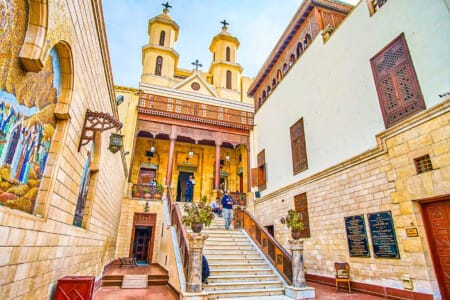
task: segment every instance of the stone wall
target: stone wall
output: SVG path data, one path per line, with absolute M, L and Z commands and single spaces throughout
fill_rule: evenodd
M 290 208 L 294 208 L 294 196 L 306 192 L 307 196 L 311 237 L 305 239 L 305 265 L 308 273 L 328 277 L 334 277 L 334 261 L 348 261 L 351 266 L 352 281 L 403 289 L 401 277 L 408 274 L 414 279 L 414 291 L 437 295 L 439 294 L 427 244 L 426 235 L 421 216 L 419 200 L 450 194 L 450 99 L 440 104 L 384 131 L 377 136 L 378 146 L 357 156 L 276 191 L 260 199 L 255 199 L 255 216 L 262 225 L 275 225 L 275 238 L 287 247 L 287 241 L 290 237 L 287 229 L 279 220 Z M 366 214 L 391 210 L 401 259 L 390 259 L 374 258 Z M 368 233 L 371 257 L 367 258 L 349 257 L 344 217 L 364 214 Z M 413 159 L 427 154 L 431 157 L 433 171 L 417 174 Z M 405 230 L 408 227 L 418 227 L 419 237 L 407 237 Z
M 48 62 L 49 49 L 56 49 L 60 57 L 62 93 L 57 99 L 55 114 L 57 119 L 46 167 L 37 197 L 34 214 L 0 205 L 0 299 L 48 299 L 52 293 L 58 279 L 67 275 L 92 275 L 100 277 L 104 266 L 114 258 L 125 172 L 120 152 L 113 154 L 107 150 L 110 131 L 103 132 L 96 141 L 91 181 L 88 192 L 86 209 L 82 227 L 72 226 L 84 167 L 89 147 L 85 146 L 78 150 L 86 110 L 105 112 L 117 117 L 111 73 L 103 28 L 103 19 L 98 1 L 33 1 L 29 7 L 27 0 L 7 1 L 8 29 L 33 27 L 48 18 L 41 30 L 26 33 L 26 45 L 42 45 L 41 49 L 24 48 L 20 55 L 33 64 L 21 65 L 18 55 L 23 39 L 13 40 L 0 38 L 1 41 L 12 41 L 11 64 L 2 64 L 2 75 L 7 76 L 6 85 L 0 88 L 9 92 L 10 84 L 18 84 L 36 75 L 34 68 L 39 68 L 39 61 Z M 28 9 L 33 9 L 30 21 L 34 26 L 27 26 Z M 30 86 L 31 95 L 40 91 Z M 3 44 L 1 51 L 6 49 Z M 1 61 L 6 56 L 0 56 Z

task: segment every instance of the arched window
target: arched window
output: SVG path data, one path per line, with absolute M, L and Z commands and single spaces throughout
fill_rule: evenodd
M 232 75 L 231 71 L 228 70 L 226 73 L 226 88 L 228 89 L 232 89 Z
M 303 47 L 301 42 L 300 41 L 297 45 L 297 49 L 296 53 L 297 51 L 296 55 L 297 53 L 297 59 L 303 52 Z
M 271 88 L 269 84 L 267 87 L 267 95 L 270 95 L 271 93 Z
M 160 46 L 164 46 L 165 40 L 165 31 L 161 31 L 160 36 L 159 44 Z
M 213 52 L 213 61 L 215 61 L 215 52 Z
M 291 54 L 289 63 L 289 67 L 292 67 L 293 63 L 294 65 L 295 59 L 295 54 Z
M 266 92 L 264 89 L 262 96 L 263 103 L 265 101 L 267 97 Z
M 287 63 L 284 63 L 283 68 L 283 74 L 284 76 L 287 72 L 289 68 L 288 67 Z
M 277 84 L 275 77 L 272 81 L 272 89 L 275 89 Z
M 308 34 L 306 34 L 304 41 L 304 48 L 306 49 L 309 45 L 311 43 L 311 39 L 312 40 L 310 35 Z
M 259 97 L 258 102 L 258 107 L 260 107 L 262 103 L 262 101 L 261 97 Z
M 155 75 L 160 76 L 161 76 L 162 66 L 163 62 L 163 58 L 160 56 L 158 56 L 156 60 L 156 62 Z
M 283 76 L 281 71 L 282 70 L 278 69 L 277 74 L 277 79 L 278 83 L 281 81 Z
M 226 61 L 230 61 L 231 59 L 231 51 L 230 47 L 227 47 L 226 50 Z

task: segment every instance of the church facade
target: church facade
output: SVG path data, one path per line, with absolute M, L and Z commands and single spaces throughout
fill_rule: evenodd
M 445 299 L 450 297 L 449 267 L 448 260 L 450 224 L 450 149 L 449 86 L 450 70 L 448 66 L 450 29 L 446 1 L 360 1 L 353 9 L 334 1 L 305 0 L 291 21 L 249 89 L 249 94 L 254 96 L 255 112 L 251 160 L 253 190 L 261 197 L 254 200 L 254 215 L 265 227 L 274 229 L 275 238 L 288 247 L 289 231 L 280 220 L 290 208 L 301 214 L 305 227 L 302 233 L 305 245 L 304 260 L 308 280 L 334 283 L 334 262 L 349 262 L 353 288 L 392 297 L 422 297 L 426 299 Z
M 203 199 L 208 203 L 221 196 L 223 191 L 230 190 L 235 196 L 244 200 L 250 190 L 249 175 L 250 131 L 253 125 L 253 99 L 245 94 L 253 80 L 242 75 L 243 69 L 236 60 L 240 41 L 228 32 L 228 24 L 224 19 L 221 30 L 210 42 L 211 62 L 206 73 L 200 70 L 201 63 L 196 60 L 191 71 L 177 67 L 179 55 L 174 48 L 179 34 L 179 25 L 170 17 L 168 5 L 160 15 L 150 19 L 148 23 L 149 43 L 142 48 L 142 70 L 141 81 L 138 88 L 116 86 L 116 94 L 121 103 L 118 107 L 120 118 L 124 124 L 124 148 L 129 154 L 126 158 L 129 169 L 128 186 L 123 200 L 120 230 L 118 235 L 117 256 L 138 256 L 138 261 L 157 262 L 171 270 L 171 274 L 177 274 L 176 266 L 170 263 L 175 261 L 168 230 L 164 225 L 170 222 L 164 219 L 164 208 L 162 202 L 154 199 L 151 183 L 155 182 L 165 188 L 165 195 L 170 201 L 185 202 L 187 182 L 191 176 L 195 183 L 193 187 L 193 202 Z M 144 226 L 139 219 L 145 211 L 152 216 Z M 173 286 L 180 287 L 174 275 L 170 280 Z M 140 235 L 145 236 L 139 243 Z M 163 231 L 162 235 L 154 234 Z M 145 249 L 139 246 L 148 245 Z

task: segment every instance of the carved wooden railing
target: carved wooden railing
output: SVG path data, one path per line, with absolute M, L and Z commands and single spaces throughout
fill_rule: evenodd
M 167 189 L 167 197 L 168 205 L 171 221 L 172 226 L 174 226 L 176 230 L 177 239 L 180 250 L 180 254 L 182 259 L 185 275 L 188 269 L 189 255 L 189 245 L 185 228 L 181 222 L 182 214 L 180 208 L 173 202 L 171 190 L 170 185 Z
M 259 247 L 284 278 L 288 284 L 292 284 L 292 256 L 263 228 L 247 210 L 239 207 L 234 208 L 234 228 L 240 228 L 245 229 L 248 234 Z
M 138 108 L 138 112 L 148 114 L 159 116 L 198 122 L 202 123 L 248 130 L 252 128 L 253 124 L 253 113 L 248 111 L 230 108 L 226 108 L 214 105 L 206 104 L 200 104 L 196 102 L 185 100 L 171 98 L 158 95 L 154 95 L 145 93 L 140 96 Z
M 372 15 L 380 9 L 387 1 L 388 0 L 366 0 L 369 9 L 370 15 Z

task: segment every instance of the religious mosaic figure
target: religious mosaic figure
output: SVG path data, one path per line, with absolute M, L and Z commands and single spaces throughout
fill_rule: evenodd
M 27 25 L 27 1 L 11 0 L 0 0 L 0 205 L 2 205 L 32 213 L 34 209 L 39 188 L 45 169 L 56 123 L 54 112 L 58 97 L 60 93 L 60 68 L 58 54 L 55 48 L 51 50 L 44 67 L 40 72 L 26 72 L 18 57 L 20 49 L 24 39 Z M 14 18 L 17 22 L 11 22 Z

